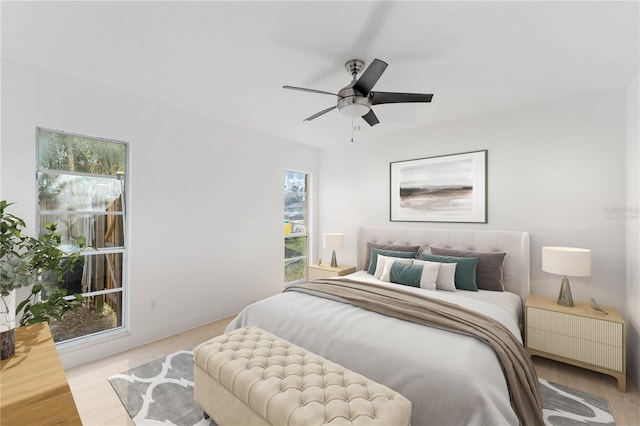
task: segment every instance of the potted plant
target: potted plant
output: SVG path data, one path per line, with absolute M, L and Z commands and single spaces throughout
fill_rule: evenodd
M 78 307 L 84 299 L 81 295 L 76 295 L 72 298 L 66 298 L 67 291 L 57 287 L 48 292 L 46 300 L 41 300 L 39 296 L 43 290 L 42 275 L 44 271 L 51 271 L 57 284 L 61 282 L 65 272 L 69 270 L 80 257 L 80 250 L 69 255 L 60 249 L 61 235 L 57 233 L 55 224 L 45 223 L 45 233 L 39 238 L 30 237 L 23 234 L 26 226 L 24 220 L 5 211 L 12 203 L 2 200 L 0 206 L 0 359 L 10 358 L 15 352 L 15 318 L 21 315 L 20 326 L 44 322 L 49 322 L 53 319 L 60 320 L 65 313 Z M 30 294 L 15 307 L 15 291 L 19 288 L 30 288 Z M 79 237 L 78 244 L 81 249 L 85 240 Z

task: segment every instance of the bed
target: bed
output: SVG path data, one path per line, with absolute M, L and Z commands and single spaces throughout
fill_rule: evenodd
M 495 351 L 477 338 L 437 327 L 431 327 L 384 315 L 347 303 L 343 300 L 299 291 L 287 291 L 247 306 L 228 326 L 227 331 L 250 325 L 256 326 L 398 391 L 413 402 L 412 425 L 516 425 L 522 422 L 513 410 L 505 374 Z M 433 298 L 458 305 L 483 314 L 502 324 L 522 346 L 521 328 L 523 303 L 529 291 L 529 236 L 527 232 L 389 227 L 363 227 L 358 230 L 357 257 L 357 272 L 346 277 L 350 281 L 366 283 L 390 289 L 401 286 L 404 293 L 427 294 Z M 365 268 L 372 245 L 417 246 L 428 254 L 430 247 L 488 253 L 506 253 L 502 266 L 504 291 L 424 290 L 381 281 L 367 272 Z

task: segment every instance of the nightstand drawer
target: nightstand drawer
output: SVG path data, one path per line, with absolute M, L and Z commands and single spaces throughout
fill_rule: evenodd
M 571 336 L 575 338 L 622 348 L 623 344 L 622 339 L 623 335 L 622 324 L 608 321 L 574 315 L 542 309 L 527 307 L 527 327 L 566 336 Z
M 623 371 L 623 359 L 621 346 L 613 346 L 592 341 L 577 338 L 567 335 L 550 332 L 529 327 L 527 330 L 527 347 L 533 349 L 601 367 L 617 371 Z

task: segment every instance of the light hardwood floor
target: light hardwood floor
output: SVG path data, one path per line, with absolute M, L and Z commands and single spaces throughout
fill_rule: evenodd
M 230 317 L 154 342 L 102 359 L 66 370 L 68 381 L 82 421 L 85 426 L 107 426 L 134 425 L 108 381 L 108 377 L 128 370 L 162 357 L 168 354 L 185 348 L 192 347 L 213 337 L 224 333 L 226 327 L 233 317 Z
M 192 347 L 223 332 L 231 318 L 227 318 L 112 356 L 70 369 L 66 371 L 70 386 L 80 415 L 85 426 L 107 426 L 134 425 L 123 407 L 108 381 L 108 377 L 146 363 L 172 352 L 188 347 Z M 640 426 L 640 392 L 632 380 L 627 380 L 627 393 L 618 392 L 616 380 L 612 377 L 534 356 L 534 364 L 540 377 L 559 384 L 575 388 L 607 399 L 611 406 L 617 426 Z
M 570 387 L 602 397 L 608 400 L 617 426 L 640 426 L 640 392 L 636 384 L 627 375 L 627 392 L 623 393 L 618 390 L 616 378 L 610 376 L 540 357 L 534 356 L 533 359 L 538 377 L 542 378 L 555 383 Z

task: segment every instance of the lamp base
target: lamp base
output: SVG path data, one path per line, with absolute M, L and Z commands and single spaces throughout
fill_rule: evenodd
M 572 307 L 574 306 L 573 300 L 570 287 L 569 281 L 566 275 L 562 279 L 561 287 L 557 303 L 560 305 Z
M 337 263 L 335 250 L 333 250 L 332 253 L 332 257 L 330 266 L 333 267 L 337 267 L 338 265 Z

